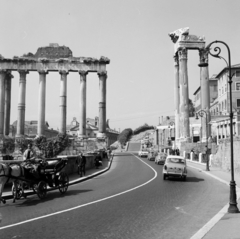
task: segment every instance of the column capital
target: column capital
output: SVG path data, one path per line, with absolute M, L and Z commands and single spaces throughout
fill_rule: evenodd
M 88 71 L 84 71 L 80 70 L 79 73 L 81 76 L 86 76 L 88 73 Z
M 183 60 L 187 60 L 187 49 L 186 48 L 182 48 L 178 50 L 178 56 L 180 61 Z
M 205 48 L 201 49 L 199 49 L 200 63 L 200 64 L 203 63 L 208 63 L 208 59 L 209 51 Z
M 107 77 L 107 71 L 100 71 L 97 73 L 99 77 L 103 76 Z
M 178 54 L 177 54 L 173 56 L 174 60 L 174 66 L 179 66 L 179 59 Z
M 2 73 L 0 74 L 5 73 L 5 74 L 9 71 L 5 69 L 0 69 L 0 73 Z
M 48 70 L 41 69 L 43 70 L 38 70 L 38 73 L 41 74 L 48 74 Z
M 69 74 L 69 72 L 65 70 L 59 70 L 59 72 L 62 76 L 62 74 L 67 75 Z
M 19 74 L 21 75 L 25 75 L 29 73 L 29 71 L 25 70 L 18 70 Z
M 14 77 L 11 73 L 12 72 L 8 70 L 6 73 L 7 75 L 7 77 L 11 78 L 15 78 Z

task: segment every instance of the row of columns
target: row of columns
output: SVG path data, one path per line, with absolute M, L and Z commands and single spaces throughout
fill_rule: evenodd
M 174 69 L 175 67 L 174 74 L 175 78 L 174 89 L 175 113 L 176 140 L 179 141 L 191 142 L 190 128 L 189 113 L 189 95 L 188 80 L 187 57 L 187 48 L 180 48 L 177 52 L 174 57 Z M 207 113 L 206 118 L 202 118 L 203 138 L 203 142 L 207 140 L 207 135 L 210 135 L 210 125 L 208 124 L 210 121 L 210 101 L 209 84 L 209 80 L 208 67 L 200 67 L 200 75 L 201 97 L 201 109 Z M 208 55 L 206 49 L 199 49 L 200 62 L 208 62 Z
M 11 80 L 12 76 L 10 71 L 1 70 L 0 73 L 0 137 L 3 137 L 5 135 L 9 135 L 10 118 L 11 96 Z M 26 76 L 29 72 L 26 70 L 19 70 L 20 77 L 19 84 L 18 106 L 17 125 L 17 132 L 16 136 L 19 137 L 24 136 L 25 122 L 26 94 Z M 46 76 L 49 72 L 41 70 L 43 71 L 39 71 L 39 83 L 38 106 L 38 125 L 37 132 L 38 136 L 44 135 L 45 123 L 46 95 Z M 98 72 L 99 80 L 100 100 L 99 105 L 99 133 L 98 137 L 106 137 L 106 84 L 107 74 L 106 70 L 101 72 Z M 59 133 L 66 133 L 67 117 L 67 79 L 68 71 L 59 71 L 60 75 L 60 104 L 59 102 L 60 110 L 60 120 Z M 79 71 L 80 77 L 80 109 L 79 132 L 79 137 L 86 137 L 86 79 L 87 71 Z

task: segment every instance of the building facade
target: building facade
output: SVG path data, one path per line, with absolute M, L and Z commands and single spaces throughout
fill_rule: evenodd
M 218 142 L 218 140 L 230 137 L 230 120 L 229 116 L 230 110 L 230 99 L 229 86 L 228 79 L 229 81 L 228 73 L 229 75 L 228 67 L 226 67 L 217 74 L 212 76 L 209 80 L 210 88 L 210 100 L 211 104 L 210 106 L 211 120 L 210 125 L 211 123 L 211 137 L 214 141 Z M 233 136 L 240 136 L 239 122 L 240 118 L 239 114 L 240 108 L 240 64 L 231 66 L 232 76 L 232 110 L 234 115 L 233 120 Z M 200 87 L 195 91 L 194 96 L 195 109 L 197 113 L 197 111 L 201 110 L 200 97 Z
M 87 138 L 97 138 L 97 136 L 99 132 L 99 117 L 95 117 L 94 119 L 90 118 L 86 118 L 86 134 Z M 107 119 L 106 125 L 106 129 L 107 145 L 109 146 L 115 142 L 116 142 L 119 134 L 119 132 L 113 129 L 110 129 L 109 124 Z M 67 125 L 67 134 L 72 136 L 75 137 L 79 137 L 79 123 L 76 118 L 77 117 L 74 117 L 70 125 Z

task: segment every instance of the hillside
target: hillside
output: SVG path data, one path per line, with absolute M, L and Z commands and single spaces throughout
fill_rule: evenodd
M 150 129 L 152 130 L 147 130 L 136 135 L 133 135 L 130 139 L 129 141 L 132 142 L 130 141 L 134 141 L 136 142 L 140 141 L 146 137 L 147 136 L 150 138 L 148 139 L 154 138 L 154 131 L 156 130 Z

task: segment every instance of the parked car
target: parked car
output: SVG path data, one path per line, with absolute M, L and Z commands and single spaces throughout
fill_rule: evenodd
M 159 164 L 157 165 L 162 164 L 162 166 L 165 162 L 167 157 L 167 154 L 162 152 L 160 152 L 156 155 L 155 160 L 155 164 Z
M 138 156 L 141 157 L 147 157 L 148 155 L 148 151 L 146 150 L 141 150 L 138 152 Z
M 163 167 L 163 180 L 165 180 L 167 176 L 168 177 L 178 177 L 184 179 L 182 180 L 186 180 L 187 174 L 187 166 L 186 161 L 183 157 L 179 156 L 169 155 L 166 159 L 165 163 Z
M 147 157 L 149 161 L 154 161 L 156 156 L 156 152 L 152 151 L 149 152 Z

